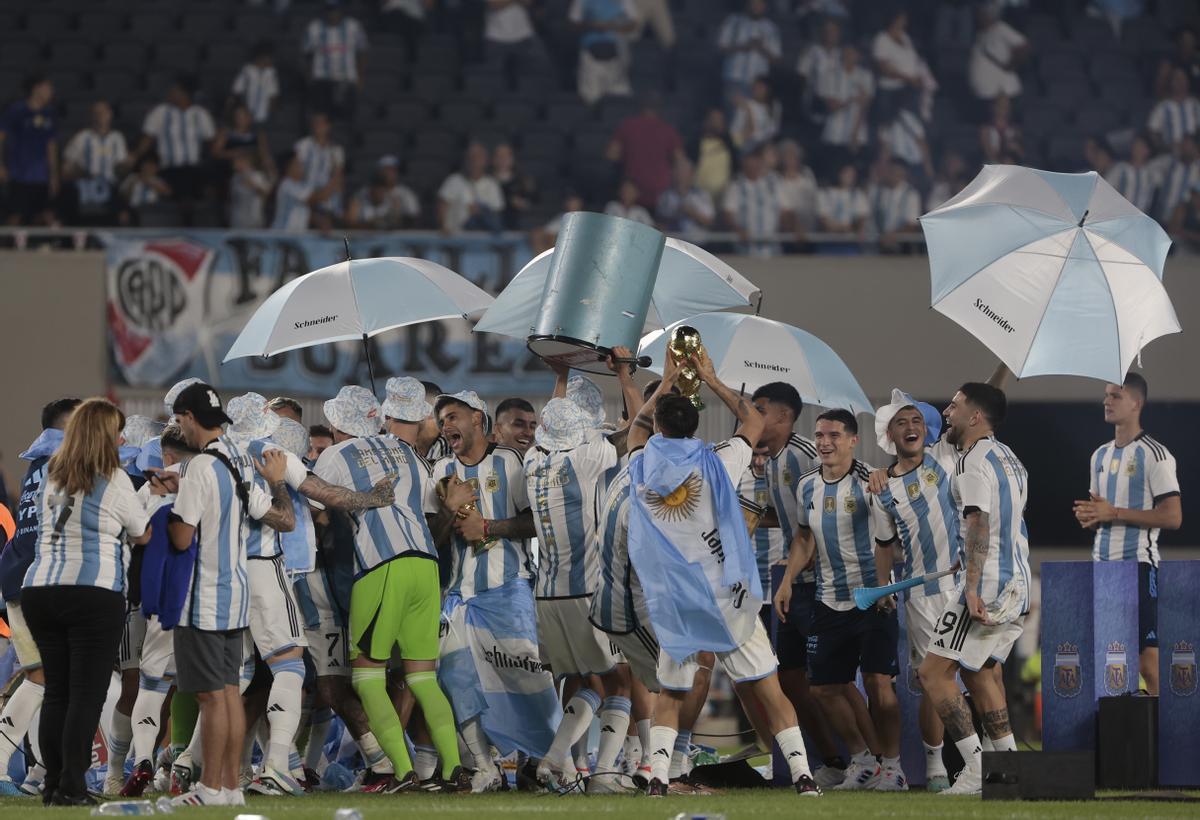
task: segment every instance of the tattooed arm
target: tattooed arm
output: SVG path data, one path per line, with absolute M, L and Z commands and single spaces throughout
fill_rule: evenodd
M 692 364 L 697 370 L 699 376 L 736 416 L 739 424 L 734 436 L 742 436 L 752 448 L 756 446 L 764 426 L 763 417 L 747 397 L 734 391 L 719 380 L 712 363 L 706 352 L 702 351 L 692 358 Z
M 393 483 L 387 479 L 382 479 L 368 492 L 360 492 L 331 484 L 316 476 L 309 474 L 298 488 L 299 492 L 308 498 L 330 508 L 353 512 L 369 509 L 390 506 L 394 503 L 394 492 Z
M 653 434 L 654 428 L 653 416 L 658 400 L 672 391 L 679 372 L 679 367 L 669 352 L 665 354 L 663 377 L 655 391 L 640 408 L 634 417 L 628 430 L 627 442 L 627 451 L 632 451 L 644 446 Z
M 977 509 L 973 509 L 965 515 L 967 529 L 965 538 L 966 572 L 964 586 L 966 603 L 972 618 L 987 623 L 987 614 L 985 606 L 977 592 L 989 551 L 990 538 L 989 514 Z
M 259 520 L 265 525 L 270 527 L 278 532 L 290 532 L 294 530 L 296 525 L 294 509 L 285 482 L 281 479 L 269 483 L 272 500 L 270 510 Z

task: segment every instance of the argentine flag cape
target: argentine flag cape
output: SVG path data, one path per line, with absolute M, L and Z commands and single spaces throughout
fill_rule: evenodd
M 762 603 L 762 591 L 755 555 L 732 482 L 718 455 L 700 439 L 669 439 L 657 434 L 650 439 L 642 454 L 630 458 L 630 508 L 629 555 L 642 585 L 653 626 L 661 647 L 678 663 L 699 651 L 730 652 L 750 638 Z

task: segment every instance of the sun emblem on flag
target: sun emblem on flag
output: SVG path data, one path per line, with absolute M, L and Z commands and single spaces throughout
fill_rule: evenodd
M 691 517 L 699 505 L 702 480 L 698 474 L 692 473 L 681 485 L 665 496 L 650 490 L 646 490 L 646 502 L 655 516 L 666 521 L 677 522 Z

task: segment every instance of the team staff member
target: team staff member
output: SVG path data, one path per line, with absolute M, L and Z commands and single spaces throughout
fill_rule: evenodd
M 1092 455 L 1089 500 L 1075 502 L 1074 511 L 1081 526 L 1095 530 L 1093 557 L 1095 561 L 1136 560 L 1139 564 L 1139 667 L 1149 695 L 1159 695 L 1159 671 L 1157 627 L 1157 570 L 1159 561 L 1158 536 L 1161 529 L 1176 530 L 1182 525 L 1182 509 L 1175 459 L 1171 453 L 1142 429 L 1140 415 L 1148 396 L 1148 384 L 1140 374 L 1130 372 L 1122 385 L 1107 384 L 1103 404 L 1105 421 L 1114 425 L 1116 438 L 1097 449 Z
M 61 449 L 48 461 L 46 479 L 39 498 L 40 513 L 35 559 L 26 576 L 21 608 L 42 657 L 46 686 L 39 734 L 46 772 L 43 802 L 48 805 L 84 805 L 96 802 L 87 794 L 85 774 L 91 762 L 91 748 L 124 627 L 127 559 L 126 537 L 139 546 L 150 538 L 149 518 L 127 475 L 119 466 L 118 437 L 124 425 L 124 415 L 106 399 L 91 399 L 81 403 L 68 422 Z

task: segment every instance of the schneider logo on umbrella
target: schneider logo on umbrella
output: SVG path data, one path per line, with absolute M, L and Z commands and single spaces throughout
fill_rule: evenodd
M 744 360 L 744 367 L 781 372 L 790 372 L 791 368 L 776 364 L 758 362 L 756 361 Z
M 1002 329 L 1011 334 L 1016 329 L 1012 327 L 1006 319 L 991 310 L 989 306 L 983 302 L 981 298 L 976 298 L 974 305 L 979 311 L 992 320 Z
M 328 315 L 310 320 L 299 321 L 294 323 L 295 329 L 300 329 L 322 324 L 333 322 L 337 319 L 337 315 Z

